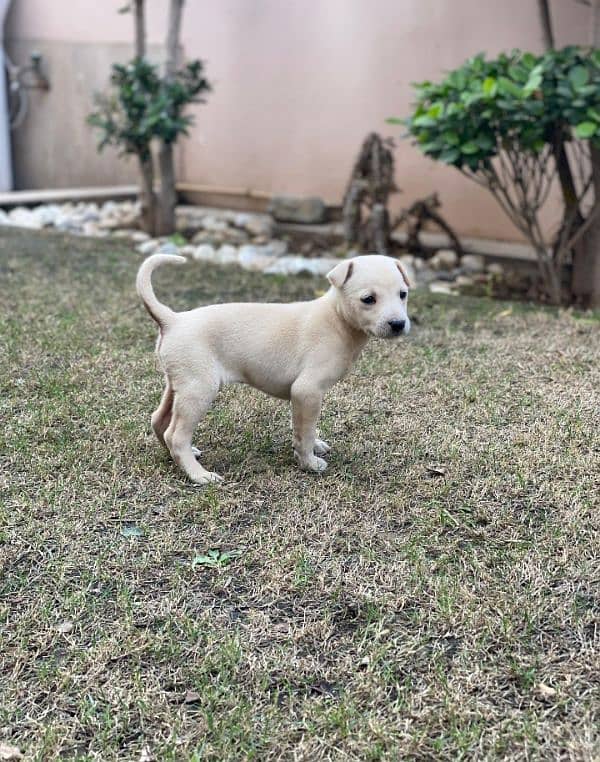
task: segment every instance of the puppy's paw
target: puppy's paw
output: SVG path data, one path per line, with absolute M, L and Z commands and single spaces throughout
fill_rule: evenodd
M 223 479 L 218 473 L 205 471 L 202 473 L 191 477 L 193 482 L 198 485 L 214 484 L 223 482 Z
M 328 453 L 331 449 L 328 443 L 322 440 L 317 438 L 315 440 L 314 451 L 315 455 L 324 455 Z
M 310 456 L 306 459 L 301 459 L 296 453 L 295 456 L 301 469 L 313 472 L 324 472 L 327 468 L 327 462 L 323 459 L 314 455 Z

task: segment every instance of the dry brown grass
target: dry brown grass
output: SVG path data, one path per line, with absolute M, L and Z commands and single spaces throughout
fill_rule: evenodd
M 132 292 L 138 255 L 96 242 L 7 231 L 0 241 L 2 503 L 0 520 L 0 742 L 19 746 L 27 759 L 164 760 L 589 759 L 598 755 L 598 611 L 599 322 L 595 318 L 482 300 L 411 295 L 415 332 L 404 344 L 372 343 L 353 374 L 328 396 L 321 430 L 334 447 L 327 474 L 315 477 L 296 470 L 291 457 L 287 406 L 241 387 L 225 393 L 197 433 L 206 466 L 226 476 L 225 486 L 199 490 L 186 482 L 149 434 L 148 419 L 161 390 L 152 355 L 154 329 Z M 192 265 L 158 275 L 164 300 L 180 308 L 208 300 L 309 298 L 322 284 L 302 279 L 284 280 Z M 210 549 L 241 553 L 212 566 L 192 564 Z M 142 536 L 123 537 L 125 527 L 141 528 Z

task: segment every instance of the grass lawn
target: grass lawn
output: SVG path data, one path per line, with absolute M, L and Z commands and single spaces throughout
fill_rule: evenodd
M 320 432 L 334 446 L 326 475 L 308 475 L 293 466 L 287 405 L 242 387 L 226 389 L 196 434 L 205 467 L 226 477 L 225 485 L 197 488 L 187 482 L 150 434 L 149 417 L 159 399 L 162 381 L 154 363 L 155 326 L 138 303 L 132 283 L 141 257 L 118 244 L 3 229 L 0 241 L 0 487 L 0 743 L 19 747 L 27 760 L 161 760 L 598 759 L 600 563 L 598 543 L 600 324 L 595 318 L 498 302 L 415 293 L 410 298 L 413 332 L 406 342 L 371 342 L 355 369 L 326 399 Z M 286 280 L 190 263 L 187 269 L 164 268 L 156 274 L 157 292 L 178 309 L 215 301 L 311 298 L 325 282 L 300 278 Z

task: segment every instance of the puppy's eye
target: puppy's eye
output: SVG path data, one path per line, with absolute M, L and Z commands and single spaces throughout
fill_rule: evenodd
M 368 305 L 375 304 L 376 302 L 376 297 L 373 295 L 367 295 L 369 296 L 361 297 L 361 302 Z
M 407 292 L 405 291 L 401 291 L 399 295 L 402 301 L 403 300 L 407 297 Z

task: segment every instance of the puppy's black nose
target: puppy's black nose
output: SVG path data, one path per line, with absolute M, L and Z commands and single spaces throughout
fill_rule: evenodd
M 393 333 L 397 334 L 403 332 L 406 322 L 405 320 L 389 320 L 388 323 Z

